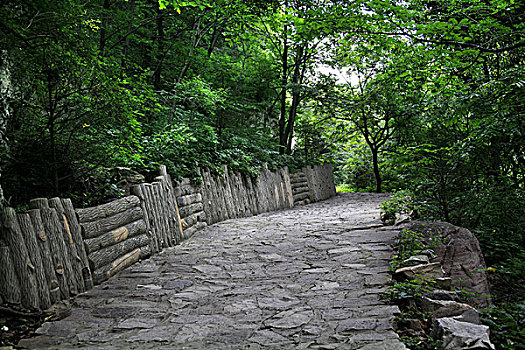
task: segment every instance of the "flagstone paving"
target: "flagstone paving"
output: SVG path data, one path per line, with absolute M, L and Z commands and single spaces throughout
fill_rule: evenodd
M 68 316 L 58 321 L 45 323 L 37 332 L 39 336 L 21 341 L 20 345 L 31 348 L 76 349 L 364 349 L 405 349 L 393 329 L 394 315 L 400 311 L 396 306 L 388 305 L 379 298 L 389 280 L 388 263 L 392 255 L 391 245 L 397 232 L 391 227 L 381 226 L 378 205 L 386 196 L 375 194 L 344 194 L 319 203 L 253 217 L 225 221 L 208 227 L 181 244 L 130 267 L 103 284 L 75 298 Z

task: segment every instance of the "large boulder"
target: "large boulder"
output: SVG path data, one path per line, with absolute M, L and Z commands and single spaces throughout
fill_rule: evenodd
M 433 247 L 438 255 L 437 259 L 440 263 L 446 275 L 452 277 L 452 286 L 474 293 L 468 302 L 478 306 L 482 306 L 487 305 L 491 302 L 489 296 L 490 292 L 485 263 L 477 238 L 467 229 L 455 226 L 445 222 L 422 222 L 414 221 L 405 226 L 406 229 L 424 234 L 427 243 Z

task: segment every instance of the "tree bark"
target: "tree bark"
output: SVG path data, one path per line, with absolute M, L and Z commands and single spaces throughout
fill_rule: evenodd
M 66 253 L 66 245 L 62 231 L 62 227 L 55 209 L 45 208 L 40 209 L 42 219 L 50 244 L 50 248 L 54 263 L 55 272 L 58 278 L 58 281 L 62 298 L 65 299 L 77 294 L 76 283 L 73 273 L 69 257 Z
M 68 220 L 70 229 L 73 236 L 77 254 L 80 259 L 81 270 L 84 283 L 85 290 L 89 290 L 93 287 L 93 283 L 88 261 L 81 232 L 81 227 L 80 225 L 72 203 L 70 199 L 61 199 L 62 204 L 64 209 L 64 214 Z
M 16 274 L 11 252 L 10 248 L 7 246 L 0 246 L 0 298 L 2 302 L 11 305 L 16 306 L 20 305 L 21 301 L 21 295 L 20 288 Z
M 111 202 L 109 203 L 90 208 L 78 209 L 76 210 L 80 223 L 90 222 L 106 218 L 113 215 L 120 213 L 132 208 L 136 207 L 140 205 L 140 200 L 135 196 L 129 196 Z
M 59 198 L 57 197 L 49 199 L 49 205 L 56 210 L 58 218 L 61 223 L 63 240 L 64 241 L 66 250 L 64 252 L 66 259 L 70 262 L 77 292 L 81 293 L 85 291 L 85 286 L 82 274 L 82 266 L 80 257 L 77 251 L 70 224 L 66 217 L 64 208 Z
M 378 151 L 380 151 L 376 148 L 372 147 L 371 148 L 373 159 L 373 170 L 376 182 L 376 192 L 381 194 L 382 190 L 382 178 L 381 178 L 379 166 L 378 161 Z
M 89 257 L 92 269 L 95 271 L 100 268 L 125 255 L 135 249 L 149 245 L 149 240 L 147 235 L 143 234 L 135 237 L 128 238 L 121 242 L 113 245 L 91 253 Z
M 97 237 L 109 231 L 113 230 L 137 220 L 142 219 L 143 217 L 142 209 L 138 206 L 129 209 L 125 211 L 108 217 L 97 221 L 87 222 L 81 224 L 82 228 L 82 234 L 85 239 Z
M 40 249 L 38 245 L 36 232 L 32 224 L 30 216 L 28 213 L 19 213 L 17 216 L 21 231 L 25 241 L 30 261 L 33 263 L 37 285 L 40 307 L 43 311 L 51 306 L 51 299 L 42 258 Z
M 288 69 L 288 40 L 287 36 L 288 24 L 286 23 L 283 30 L 283 50 L 282 61 L 281 96 L 281 106 L 279 124 L 279 151 L 280 155 L 285 154 L 286 148 L 286 144 L 287 140 L 285 132 L 286 122 L 286 103 L 287 89 L 288 75 L 287 77 Z M 289 1 L 285 1 L 285 7 L 286 9 Z
M 41 254 L 43 266 L 45 273 L 47 283 L 50 293 L 51 301 L 53 304 L 60 301 L 60 292 L 57 275 L 56 275 L 54 262 L 51 252 L 49 238 L 44 227 L 41 216 L 40 210 L 36 209 L 31 209 L 29 212 L 32 224 L 36 232 L 38 238 L 37 240 Z
M 19 282 L 12 281 L 11 284 L 19 283 L 21 294 L 22 307 L 31 310 L 39 311 L 39 304 L 38 288 L 34 266 L 30 260 L 29 255 L 14 209 L 10 208 L 4 208 L 1 213 L 2 233 L 11 251 L 12 261 Z
M 99 269 L 94 271 L 94 275 L 96 283 L 99 284 L 104 281 L 111 277 L 120 271 L 130 266 L 139 260 L 141 254 L 142 248 L 137 248 L 132 251 L 117 259 L 111 263 Z
M 291 154 L 292 146 L 293 134 L 293 130 L 297 113 L 297 111 L 301 95 L 300 89 L 301 81 L 300 77 L 301 65 L 303 58 L 303 54 L 304 48 L 302 45 L 298 45 L 297 51 L 295 59 L 294 72 L 292 80 L 292 104 L 289 113 L 288 123 L 287 123 L 285 132 L 286 148 L 286 154 Z
M 144 220 L 138 220 L 104 234 L 95 238 L 85 240 L 85 245 L 87 253 L 90 254 L 94 252 L 121 242 L 126 239 L 142 234 L 146 233 L 146 224 Z

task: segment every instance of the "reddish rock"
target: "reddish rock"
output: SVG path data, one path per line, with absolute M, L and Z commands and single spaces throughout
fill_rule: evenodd
M 409 223 L 406 227 L 409 230 L 423 233 L 427 241 L 434 247 L 446 275 L 451 277 L 453 286 L 458 288 L 476 293 L 468 302 L 474 305 L 487 305 L 491 302 L 489 296 L 490 292 L 485 263 L 477 238 L 467 229 L 455 226 L 445 222 L 416 222 Z

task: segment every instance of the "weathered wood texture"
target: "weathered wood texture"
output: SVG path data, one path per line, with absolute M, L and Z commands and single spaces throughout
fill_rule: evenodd
M 9 282 L 10 287 L 17 285 L 20 287 L 21 299 L 21 306 L 25 309 L 36 311 L 40 308 L 37 279 L 35 272 L 35 268 L 29 257 L 29 255 L 14 209 L 10 208 L 3 208 L 1 211 L 2 237 L 10 248 L 13 266 L 16 273 L 16 279 Z
M 144 220 L 138 220 L 118 228 L 94 238 L 85 240 L 85 247 L 88 254 L 94 252 L 103 248 L 109 247 L 116 244 L 121 242 L 129 238 L 142 234 L 146 233 L 146 224 Z
M 151 226 L 152 224 L 151 210 L 146 200 L 146 196 L 144 187 L 144 183 L 130 187 L 130 192 L 135 195 L 140 199 L 140 203 L 143 213 L 144 221 L 146 228 L 146 234 L 148 235 L 150 242 L 150 253 L 156 253 L 160 251 L 157 238 L 154 234 Z
M 21 303 L 21 293 L 17 275 L 9 246 L 2 245 L 0 248 L 0 300 L 2 304 L 6 304 L 11 307 L 19 308 Z
M 306 176 L 304 172 L 295 173 L 290 175 L 293 196 L 294 206 L 298 206 L 308 204 L 312 201 L 310 195 L 310 189 L 308 181 Z
M 212 174 L 206 170 L 201 172 L 203 183 L 201 187 L 202 203 L 202 209 L 206 215 L 207 222 L 210 224 L 233 218 L 245 217 L 265 212 L 293 207 L 292 184 L 287 167 L 273 173 L 265 167 L 260 171 L 259 176 L 254 180 L 239 173 L 230 171 L 223 167 L 223 175 Z M 188 205 L 188 211 L 196 212 L 200 207 L 193 204 Z
M 124 211 L 116 213 L 117 214 L 111 216 L 105 217 L 97 221 L 85 222 L 85 223 L 81 221 L 82 233 L 84 239 L 87 239 L 97 237 L 107 232 L 118 228 L 122 226 L 132 222 L 143 218 L 142 210 L 139 205 L 134 207 L 129 208 Z
M 111 202 L 106 204 L 101 205 L 94 207 L 81 209 L 77 209 L 77 213 L 79 221 L 83 223 L 100 220 L 108 217 L 113 216 L 119 213 L 127 211 L 129 209 L 139 206 L 139 198 L 135 196 L 129 196 Z
M 149 238 L 144 234 L 138 236 L 129 238 L 122 241 L 118 243 L 99 250 L 91 253 L 89 255 L 92 270 L 94 271 L 112 262 L 125 255 L 134 249 L 146 246 L 149 244 Z
M 41 253 L 42 263 L 46 279 L 47 285 L 49 289 L 51 301 L 53 304 L 61 299 L 60 291 L 53 258 L 51 252 L 49 239 L 46 233 L 39 209 L 33 209 L 28 212 L 37 237 L 37 244 L 39 245 L 39 249 Z
M 0 303 L 19 309 L 35 311 L 45 309 L 61 299 L 67 298 L 92 287 L 94 281 L 100 283 L 137 261 L 159 251 L 164 247 L 172 246 L 210 224 L 232 218 L 239 218 L 325 199 L 336 194 L 331 164 L 305 168 L 302 172 L 290 175 L 287 167 L 274 172 L 264 166 L 257 178 L 247 177 L 224 167 L 222 175 L 211 174 L 208 170 L 201 171 L 203 185 L 195 185 L 187 178 L 173 183 L 165 167 L 160 167 L 160 175 L 153 184 L 139 184 L 132 188 L 133 195 L 96 207 L 75 210 L 70 200 L 55 198 L 50 199 L 40 198 L 31 200 L 29 213 L 16 214 L 9 207 L 1 212 L 2 234 L 0 238 Z
M 327 199 L 331 197 L 336 195 L 335 185 L 334 180 L 332 166 L 331 164 L 326 164 L 322 166 L 307 167 L 303 169 L 303 173 L 305 174 L 308 181 L 309 192 L 311 201 L 314 202 Z
M 41 208 L 40 212 L 46 235 L 49 241 L 50 250 L 54 264 L 55 273 L 57 277 L 60 290 L 61 298 L 66 299 L 79 293 L 76 288 L 76 283 L 71 265 L 71 262 L 66 252 L 66 245 L 62 231 L 62 227 L 55 209 L 51 208 Z
M 88 262 L 87 253 L 85 249 L 84 242 L 81 232 L 81 227 L 71 200 L 62 198 L 61 201 L 66 219 L 69 223 L 70 231 L 71 232 L 79 261 L 82 276 L 84 283 L 85 290 L 92 289 L 93 285 L 92 277 Z
M 36 279 L 40 309 L 45 310 L 51 306 L 51 299 L 49 287 L 47 283 L 41 252 L 38 245 L 36 232 L 32 224 L 30 216 L 28 213 L 18 213 L 17 218 L 19 223 L 20 229 L 25 241 L 30 261 L 32 263 Z
M 49 206 L 55 209 L 62 226 L 62 233 L 66 249 L 64 253 L 66 258 L 71 264 L 75 287 L 78 293 L 81 293 L 85 291 L 85 286 L 82 274 L 82 268 L 81 259 L 77 251 L 71 227 L 69 222 L 65 214 L 65 211 L 60 198 L 51 198 L 49 201 Z
M 109 264 L 98 269 L 94 271 L 94 275 L 95 281 L 99 284 L 126 268 L 137 262 L 141 257 L 141 248 L 137 248 L 118 258 L 114 261 Z M 144 249 L 149 249 L 149 247 L 145 247 Z
M 152 243 L 151 222 L 149 213 L 145 213 L 149 206 L 160 204 L 156 203 L 144 203 L 148 191 L 145 185 L 139 185 L 134 187 L 134 193 L 138 195 L 130 196 L 96 207 L 76 210 L 80 221 L 81 230 L 84 237 L 84 246 L 90 270 L 93 274 L 94 283 L 100 283 L 122 269 L 130 260 L 129 253 L 138 249 L 139 253 L 135 261 L 150 255 L 158 247 L 155 239 Z

